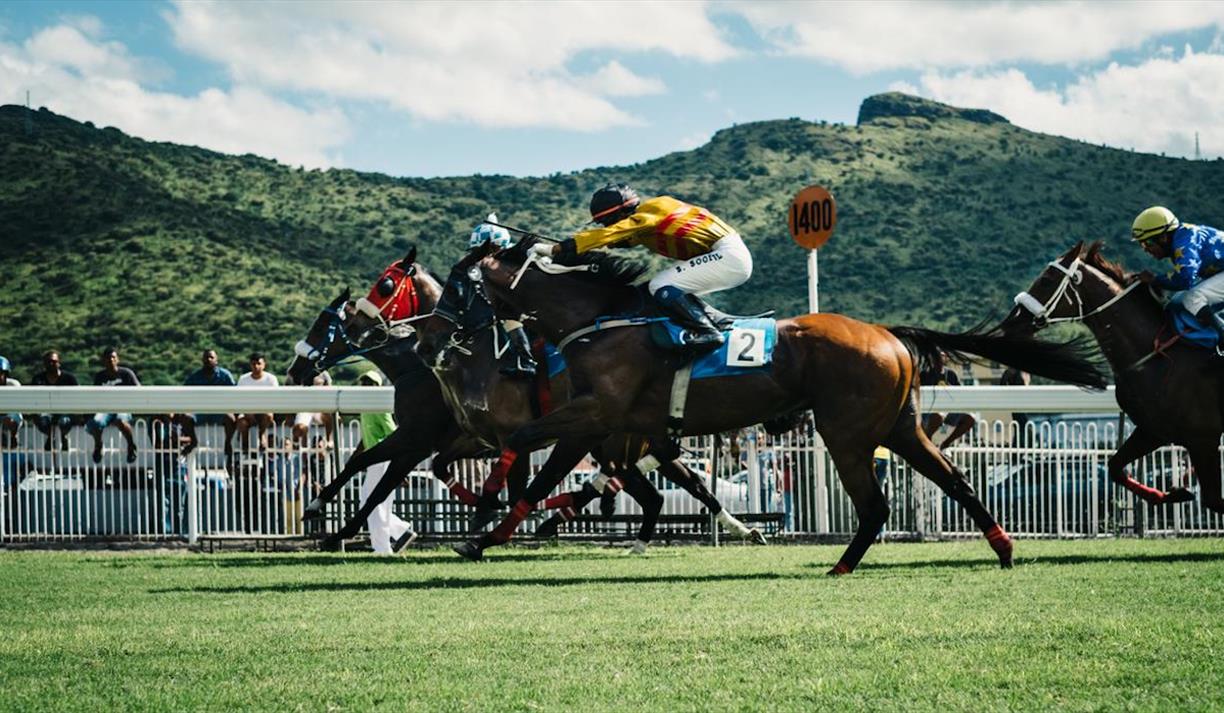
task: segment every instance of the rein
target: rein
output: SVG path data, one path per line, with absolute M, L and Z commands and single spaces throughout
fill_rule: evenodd
M 1014 299 L 1014 303 L 1031 313 L 1039 329 L 1052 324 L 1063 322 L 1081 322 L 1091 317 L 1102 313 L 1115 305 L 1144 283 L 1135 281 L 1110 299 L 1088 312 L 1084 312 L 1084 302 L 1076 287 L 1083 282 L 1082 260 L 1076 258 L 1065 268 L 1056 260 L 1047 264 L 1063 274 L 1063 279 L 1045 303 L 1039 301 L 1026 291 L 1018 293 Z M 1159 355 L 1168 358 L 1167 350 L 1182 338 L 1182 334 L 1176 332 L 1167 340 L 1160 339 L 1164 329 L 1163 323 L 1154 337 L 1152 351 L 1121 370 L 1124 373 L 1137 369 Z M 1065 317 L 1049 317 L 1050 312 L 1056 308 L 1063 298 L 1070 296 L 1079 310 L 1077 315 Z

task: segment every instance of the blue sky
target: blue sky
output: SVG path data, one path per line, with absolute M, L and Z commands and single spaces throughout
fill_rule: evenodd
M 702 144 L 717 130 L 735 123 L 791 117 L 852 124 L 863 97 L 896 88 L 950 103 L 993 109 L 1026 128 L 1142 151 L 1191 156 L 1196 131 L 1208 158 L 1224 154 L 1224 3 L 867 3 L 743 2 L 397 3 L 11 2 L 0 3 L 0 103 L 23 103 L 29 90 L 32 104 L 146 138 L 271 157 L 293 165 L 346 167 L 395 175 L 540 174 L 641 161 Z

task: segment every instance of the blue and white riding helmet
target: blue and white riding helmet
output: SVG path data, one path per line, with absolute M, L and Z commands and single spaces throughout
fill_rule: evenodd
M 0 372 L 11 373 L 11 365 L 8 359 L 0 355 Z
M 471 233 L 469 244 L 469 249 L 473 249 L 491 241 L 497 248 L 506 248 L 512 244 L 512 239 L 508 230 L 499 226 L 489 224 L 499 222 L 495 213 L 491 213 L 486 218 L 487 222 L 479 224 Z

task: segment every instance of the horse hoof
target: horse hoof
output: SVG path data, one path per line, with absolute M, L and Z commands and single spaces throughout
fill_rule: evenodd
M 538 539 L 549 539 L 556 536 L 562 522 L 560 518 L 553 516 L 540 525 L 537 529 L 534 536 Z
M 474 533 L 482 530 L 497 517 L 497 510 L 490 508 L 480 507 L 473 515 L 470 520 L 468 528 L 470 532 Z
M 453 551 L 466 560 L 474 562 L 481 561 L 483 557 L 483 550 L 477 542 L 472 541 L 468 541 L 453 547 Z
M 1194 501 L 1194 495 L 1188 488 L 1181 487 L 1170 490 L 1160 504 L 1167 505 Z
M 301 519 L 304 522 L 320 519 L 324 517 L 324 513 L 322 509 L 312 509 L 308 507 L 303 511 Z
M 319 546 L 321 551 L 334 552 L 338 552 L 342 546 L 343 539 L 336 535 L 331 535 L 321 541 Z
M 644 555 L 647 553 L 648 543 L 640 540 L 635 540 L 631 547 L 626 550 L 626 554 L 633 555 Z
M 768 541 L 762 532 L 758 528 L 753 528 L 748 531 L 747 536 L 750 542 L 757 545 L 768 545 Z

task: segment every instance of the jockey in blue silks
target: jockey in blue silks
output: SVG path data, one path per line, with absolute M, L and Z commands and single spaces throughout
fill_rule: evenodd
M 1156 206 L 1145 210 L 1137 216 L 1132 225 L 1132 237 L 1149 254 L 1159 259 L 1169 258 L 1173 269 L 1164 275 L 1153 275 L 1149 272 L 1142 273 L 1141 279 L 1167 290 L 1186 292 L 1181 298 L 1183 307 L 1205 325 L 1213 327 L 1219 334 L 1220 344 L 1224 345 L 1224 319 L 1219 308 L 1224 301 L 1224 234 L 1213 227 L 1181 223 L 1168 208 Z

